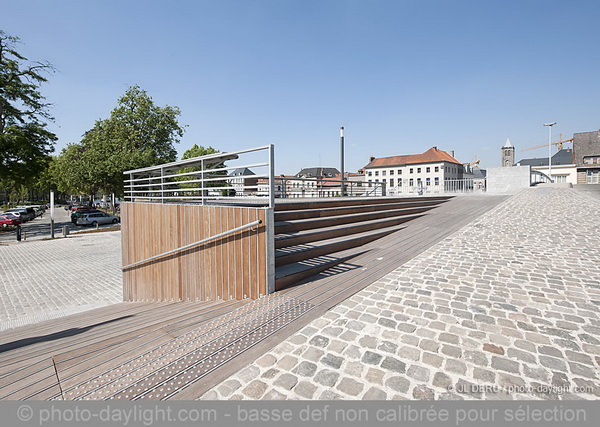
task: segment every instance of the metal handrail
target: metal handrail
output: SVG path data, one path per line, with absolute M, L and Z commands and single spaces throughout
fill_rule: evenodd
M 122 271 L 123 270 L 130 268 L 134 266 L 142 264 L 152 260 L 184 250 L 189 249 L 195 246 L 208 242 L 208 241 L 227 236 L 227 235 L 261 224 L 263 220 L 258 220 L 235 228 L 218 234 L 184 246 L 150 257 L 143 260 L 132 263 L 122 267 Z

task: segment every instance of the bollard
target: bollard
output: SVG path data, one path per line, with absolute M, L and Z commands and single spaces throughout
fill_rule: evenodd
M 63 225 L 62 227 L 62 231 L 63 237 L 65 237 L 69 235 L 70 229 L 68 225 Z
M 21 233 L 21 227 L 22 226 L 18 225 L 16 227 L 16 237 L 17 241 L 21 241 L 22 238 Z

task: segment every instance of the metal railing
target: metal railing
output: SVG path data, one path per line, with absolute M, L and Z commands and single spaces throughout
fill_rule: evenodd
M 204 204 L 210 201 L 247 201 L 257 205 L 273 206 L 274 195 L 272 186 L 274 171 L 274 151 L 273 144 L 240 151 L 212 154 L 160 165 L 123 172 L 130 177 L 125 182 L 125 201 L 162 203 L 173 202 L 199 202 Z
M 431 194 L 462 193 L 470 193 L 476 191 L 485 191 L 485 186 L 476 185 L 473 178 L 463 178 L 461 179 L 449 179 L 442 181 L 417 181 L 416 184 L 404 183 L 401 185 L 394 186 L 389 188 L 388 194 L 393 196 L 400 195 L 408 195 L 412 194 L 416 195 Z
M 310 198 L 347 197 L 355 197 L 386 196 L 386 187 L 385 183 L 379 182 L 371 183 L 360 181 L 352 181 L 326 177 L 303 178 L 287 176 L 274 177 L 274 192 L 276 198 Z
M 157 259 L 180 252 L 186 250 L 190 249 L 213 240 L 221 238 L 260 224 L 263 222 L 261 220 L 257 220 L 215 235 L 209 237 L 193 243 L 150 257 L 124 266 L 123 265 L 122 270 L 128 269 L 148 262 Z

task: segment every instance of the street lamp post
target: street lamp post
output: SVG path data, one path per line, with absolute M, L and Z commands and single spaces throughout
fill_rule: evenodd
M 550 180 L 551 183 L 552 181 L 551 168 L 551 153 L 552 141 L 551 137 L 552 133 L 552 126 L 556 124 L 558 122 L 554 122 L 550 123 L 547 123 L 543 125 L 549 127 L 549 138 L 548 142 L 549 150 L 548 156 L 549 162 L 549 167 L 548 176 Z
M 344 127 L 340 127 L 340 151 L 341 181 L 341 196 L 343 197 L 345 192 L 344 179 Z

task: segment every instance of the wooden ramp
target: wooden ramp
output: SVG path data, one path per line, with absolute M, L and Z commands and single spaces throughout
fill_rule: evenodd
M 256 300 L 205 302 L 123 303 L 4 332 L 0 335 L 0 399 L 156 399 L 194 399 L 348 297 L 372 283 L 500 203 L 505 196 L 467 196 L 455 198 L 407 223 L 399 230 L 342 255 L 347 257 L 334 267 L 326 269 L 304 282 Z

